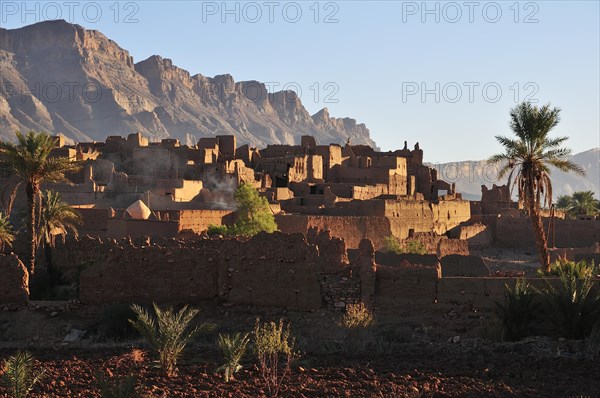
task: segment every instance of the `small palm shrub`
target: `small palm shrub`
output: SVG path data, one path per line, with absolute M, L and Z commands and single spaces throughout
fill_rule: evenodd
M 141 334 L 151 347 L 153 351 L 157 354 L 161 368 L 169 377 L 176 374 L 176 367 L 178 359 L 191 339 L 201 331 L 206 325 L 194 328 L 190 328 L 190 324 L 198 313 L 198 310 L 184 306 L 180 311 L 176 311 L 169 307 L 162 309 L 157 305 L 153 303 L 154 315 L 152 315 L 142 307 L 134 304 L 131 307 L 137 318 L 130 321 L 136 330 Z
M 345 328 L 351 329 L 358 328 L 362 328 L 366 329 L 373 325 L 374 321 L 374 317 L 372 312 L 363 304 L 365 303 L 358 303 L 360 304 L 347 305 L 345 313 L 341 320 L 341 326 Z
M 402 242 L 393 236 L 389 236 L 384 239 L 385 246 L 387 250 L 393 252 L 397 254 L 418 254 L 422 255 L 427 254 L 427 249 L 423 243 L 415 240 L 411 240 Z
M 596 267 L 593 260 L 589 263 L 584 260 L 577 262 L 568 260 L 563 258 L 560 258 L 551 265 L 550 275 L 556 276 L 560 276 L 562 274 L 566 274 L 571 275 L 577 279 L 583 279 L 594 276 L 596 269 Z
M 285 325 L 281 319 L 279 323 L 271 322 L 261 323 L 257 321 L 253 332 L 254 340 L 253 350 L 259 365 L 262 379 L 265 383 L 268 394 L 272 397 L 277 397 L 283 384 L 291 369 L 291 365 L 297 356 L 294 351 L 295 339 L 291 336 L 289 324 Z
M 247 334 L 242 335 L 237 332 L 234 336 L 226 335 L 219 335 L 218 340 L 218 345 L 223 355 L 225 362 L 217 371 L 223 373 L 224 381 L 227 382 L 232 379 L 234 374 L 238 372 L 242 367 L 240 363 L 246 351 L 249 340 L 249 335 Z
M 543 300 L 543 306 L 542 315 L 551 327 L 563 337 L 579 339 L 589 335 L 593 328 L 600 320 L 600 296 L 597 291 L 592 290 L 594 283 L 593 266 L 584 262 L 576 264 L 569 262 L 553 268 L 553 272 L 558 276 L 558 288 L 549 277 L 543 276 L 544 286 L 540 292 Z
M 536 306 L 535 301 L 536 293 L 525 279 L 518 278 L 513 290 L 505 283 L 505 300 L 504 304 L 496 303 L 496 315 L 501 322 L 501 336 L 502 340 L 516 341 L 527 335 L 529 331 L 531 322 L 535 318 L 536 310 Z
M 13 398 L 26 398 L 36 384 L 41 381 L 45 374 L 45 370 L 36 371 L 33 356 L 28 352 L 19 351 L 14 355 L 10 357 L 4 362 L 2 380 L 7 387 L 10 393 Z
M 107 378 L 100 372 L 95 372 L 94 375 L 97 381 L 101 398 L 137 398 L 141 396 L 136 389 L 136 378 L 132 375 L 121 378 L 115 378 L 111 379 Z

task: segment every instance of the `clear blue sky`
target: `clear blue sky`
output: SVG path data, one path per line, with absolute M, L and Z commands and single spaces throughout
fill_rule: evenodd
M 137 62 L 155 54 L 172 59 L 175 65 L 208 76 L 229 73 L 237 80 L 256 80 L 273 83 L 275 89 L 300 87 L 302 101 L 311 114 L 327 105 L 332 116 L 349 116 L 368 126 L 375 141 L 384 150 L 402 147 L 405 139 L 412 146 L 417 140 L 425 151 L 426 161 L 437 162 L 485 158 L 500 149 L 493 137 L 497 134 L 508 134 L 508 112 L 517 101 L 529 98 L 562 107 L 562 121 L 555 133 L 570 136 L 568 144 L 576 153 L 600 145 L 600 27 L 599 1 L 470 2 L 335 1 L 331 2 L 287 1 L 228 2 L 224 8 L 222 1 L 148 1 L 126 2 L 78 2 L 73 6 L 60 2 L 28 2 L 29 14 L 24 11 L 21 1 L 2 1 L 2 27 L 15 28 L 58 16 L 91 29 L 98 29 L 129 51 Z

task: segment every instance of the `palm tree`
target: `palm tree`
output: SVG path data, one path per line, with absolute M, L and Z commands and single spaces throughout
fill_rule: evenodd
M 0 212 L 0 251 L 4 250 L 3 249 L 5 244 L 11 245 L 14 240 L 14 235 L 10 224 L 8 218 L 4 214 Z
M 571 196 L 567 195 L 560 195 L 562 196 L 558 196 L 555 207 L 562 210 L 566 210 L 570 207 L 572 199 Z
M 38 244 L 43 244 L 45 250 L 46 266 L 51 277 L 53 277 L 52 266 L 52 253 L 51 248 L 55 246 L 55 240 L 56 236 L 61 236 L 64 240 L 69 231 L 76 237 L 78 236 L 77 226 L 82 224 L 82 218 L 79 212 L 63 201 L 59 193 L 46 189 L 42 195 L 42 205 L 41 214 L 37 230 L 38 234 Z
M 43 182 L 69 182 L 65 174 L 79 169 L 79 163 L 64 157 L 52 157 L 51 153 L 54 146 L 54 140 L 49 134 L 30 131 L 26 136 L 16 131 L 17 143 L 0 142 L 0 151 L 4 156 L 5 163 L 25 185 L 25 189 L 27 197 L 28 217 L 28 228 L 30 243 L 29 273 L 33 275 L 35 271 L 35 262 L 37 246 L 36 221 L 37 208 L 36 199 L 40 193 L 40 187 Z
M 42 196 L 42 208 L 38 232 L 38 238 L 41 243 L 45 243 L 51 246 L 55 246 L 55 237 L 58 235 L 65 238 L 69 231 L 78 236 L 77 226 L 82 224 L 82 219 L 81 214 L 62 199 L 59 193 L 49 190 L 45 190 Z
M 517 186 L 519 199 L 524 205 L 530 216 L 535 237 L 542 269 L 547 272 L 550 270 L 550 259 L 547 246 L 547 239 L 544 230 L 540 211 L 542 198 L 549 207 L 552 203 L 552 186 L 550 178 L 550 165 L 564 172 L 573 172 L 584 175 L 584 170 L 567 159 L 571 151 L 561 146 L 569 137 L 550 138 L 549 133 L 559 122 L 560 109 L 546 105 L 539 108 L 527 102 L 523 102 L 511 110 L 510 115 L 511 119 L 510 126 L 517 139 L 500 136 L 495 137 L 504 148 L 506 152 L 494 155 L 487 160 L 492 164 L 501 164 L 499 179 L 509 173 L 508 182 L 510 187 Z
M 594 193 L 591 191 L 580 191 L 578 192 L 574 192 L 571 196 L 571 200 L 567 210 L 572 217 L 576 217 L 576 216 L 581 214 L 586 215 L 593 215 L 597 214 L 598 210 L 598 200 L 594 198 Z

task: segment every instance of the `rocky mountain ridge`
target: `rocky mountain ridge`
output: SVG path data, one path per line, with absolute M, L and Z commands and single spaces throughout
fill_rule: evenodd
M 225 74 L 211 78 L 200 74 L 192 75 L 187 71 L 174 65 L 171 60 L 155 55 L 136 63 L 129 52 L 99 32 L 60 20 L 43 22 L 13 30 L 0 29 L 0 138 L 11 139 L 15 131 L 40 130 L 62 134 L 75 141 L 102 141 L 109 135 L 125 135 L 138 131 L 153 140 L 164 138 L 178 138 L 184 143 L 193 143 L 198 137 L 222 134 L 235 134 L 239 142 L 261 147 L 270 144 L 298 144 L 301 135 L 313 135 L 319 143 L 344 143 L 349 139 L 356 144 L 375 145 L 366 126 L 353 119 L 331 117 L 326 107 L 311 117 L 294 91 L 268 92 L 265 84 L 257 81 L 235 82 L 231 75 Z

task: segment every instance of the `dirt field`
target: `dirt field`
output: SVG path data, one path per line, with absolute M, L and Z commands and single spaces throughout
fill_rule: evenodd
M 215 329 L 195 341 L 180 362 L 178 376 L 171 378 L 163 377 L 138 338 L 115 340 L 109 336 L 100 320 L 107 309 L 79 307 L 56 312 L 48 303 L 34 304 L 28 309 L 0 312 L 0 358 L 5 358 L 17 349 L 28 349 L 48 372 L 44 382 L 37 386 L 31 397 L 99 397 L 95 372 L 101 372 L 112 381 L 126 375 L 135 375 L 140 392 L 149 397 L 254 397 L 267 396 L 260 374 L 250 354 L 244 359 L 244 368 L 231 383 L 225 384 L 215 371 L 220 364 L 220 357 L 214 342 L 219 332 L 250 331 L 256 319 L 282 319 L 291 322 L 300 355 L 280 395 L 287 397 L 600 397 L 600 362 L 590 356 L 590 350 L 585 342 L 532 338 L 516 343 L 504 343 L 488 340 L 493 334 L 493 324 L 484 320 L 466 330 L 463 322 L 438 318 L 407 319 L 381 313 L 373 329 L 357 337 L 348 336 L 338 325 L 340 314 L 328 311 L 296 312 L 248 307 L 230 307 L 209 305 L 201 309 L 200 320 L 214 323 Z M 74 329 L 85 331 L 83 338 L 73 342 L 64 342 L 65 336 Z M 0 389 L 0 396 L 6 396 L 6 389 Z

